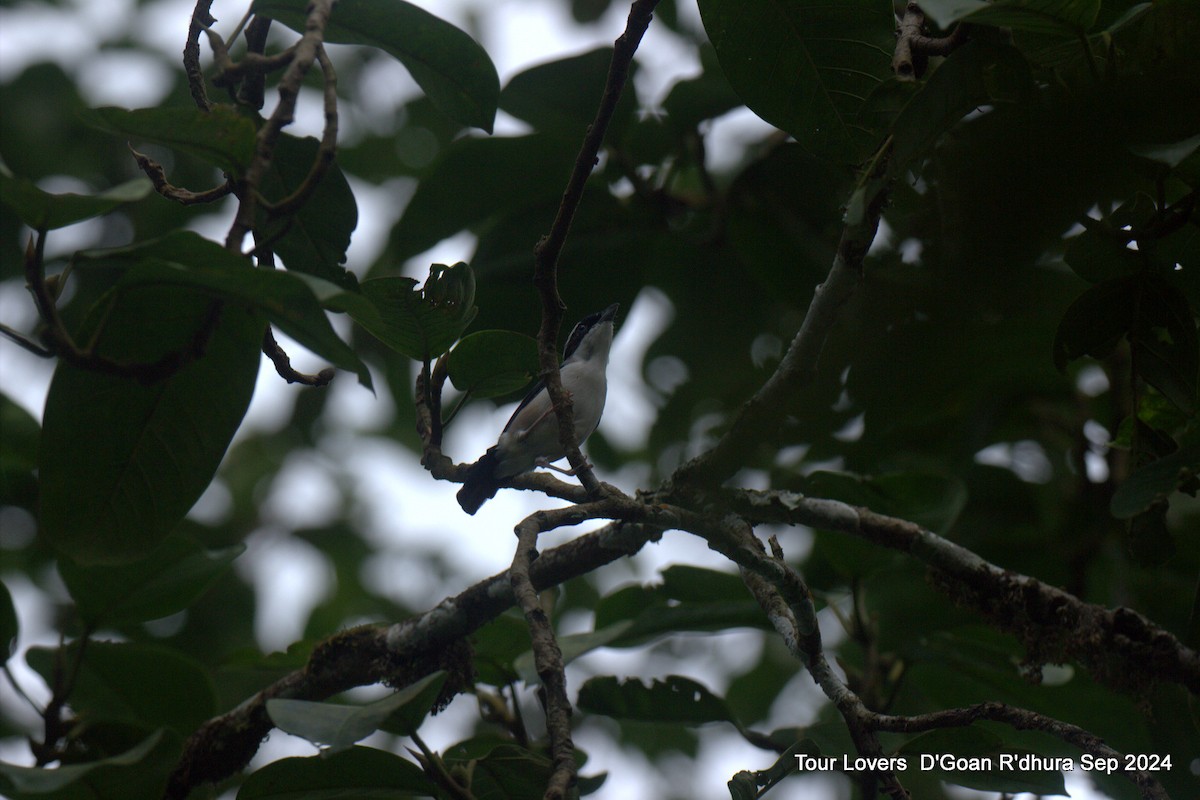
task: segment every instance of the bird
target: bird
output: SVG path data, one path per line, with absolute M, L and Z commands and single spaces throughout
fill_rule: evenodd
M 495 496 L 503 481 L 543 465 L 570 475 L 574 472 L 553 467 L 550 463 L 564 457 L 566 453 L 560 441 L 558 422 L 544 380 L 539 380 L 516 409 L 494 445 L 476 462 L 468 466 L 463 486 L 457 494 L 457 500 L 466 513 L 474 515 L 485 502 Z M 586 316 L 575 326 L 565 344 L 560 372 L 562 385 L 572 398 L 575 434 L 580 446 L 595 431 L 602 416 L 607 392 L 606 370 L 615 330 L 615 319 L 620 304 L 614 303 L 602 311 Z

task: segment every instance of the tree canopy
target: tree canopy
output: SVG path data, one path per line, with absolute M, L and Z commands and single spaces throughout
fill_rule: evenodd
M 575 738 L 621 750 L 666 775 L 645 796 L 953 798 L 962 786 L 996 797 L 1065 794 L 1064 769 L 1113 799 L 1200 797 L 1200 391 L 1200 9 L 1188 0 L 788 1 L 571 0 L 562 10 L 613 41 L 499 77 L 486 30 L 452 23 L 403 0 L 253 0 L 218 22 L 211 0 L 198 0 L 177 22 L 182 59 L 162 55 L 161 33 L 110 35 L 104 51 L 140 55 L 170 79 L 159 103 L 89 103 L 89 70 L 40 60 L 0 77 L 0 279 L 5 387 L 0 393 L 0 640 L 7 644 L 0 736 L 8 754 L 27 738 L 25 762 L 0 761 L 0 793 L 9 798 L 557 798 L 603 794 L 615 781 Z M 377 445 L 415 467 L 425 488 L 462 483 L 470 455 L 445 447 L 478 407 L 516 402 L 537 377 L 548 383 L 576 479 L 534 471 L 506 481 L 547 509 L 504 523 L 513 564 L 491 578 L 463 580 L 455 547 L 393 552 L 385 563 L 369 508 L 397 514 L 385 489 L 355 484 L 345 453 Z M 641 305 L 654 330 L 635 369 L 651 416 L 644 436 L 592 435 L 582 456 L 558 370 L 563 324 L 612 304 Z M 248 565 L 264 535 L 300 544 L 331 577 L 287 652 L 262 653 L 254 637 L 265 590 Z M 275 492 L 281 472 L 305 458 L 319 464 L 333 510 L 306 525 L 305 496 Z M 712 786 L 694 779 L 713 730 L 755 752 Z M 653 94 L 645 89 L 655 47 L 686 51 L 696 70 Z M 290 387 L 285 418 L 249 426 L 246 411 L 266 376 Z M 20 404 L 15 380 L 30 358 L 54 373 L 39 411 Z M 472 719 L 445 748 L 425 741 L 441 710 L 465 701 Z M 312 755 L 253 759 L 273 729 L 312 741 Z M 367 260 L 348 256 L 363 213 L 391 227 Z M 355 382 L 383 422 L 360 426 L 332 396 Z M 432 496 L 407 512 L 452 532 L 460 509 Z M 18 604 L 40 607 L 58 643 L 31 647 Z M 423 254 L 457 236 L 474 248 L 466 261 L 431 265 Z M 384 86 L 400 64 L 414 93 L 396 100 Z M 439 595 L 398 588 L 411 574 L 438 581 Z M 752 112 L 764 123 L 731 136 L 729 121 Z M 584 533 L 552 545 L 538 537 L 585 523 Z M 717 560 L 690 559 L 677 542 L 700 542 Z M 650 576 L 633 568 L 653 549 L 663 563 Z

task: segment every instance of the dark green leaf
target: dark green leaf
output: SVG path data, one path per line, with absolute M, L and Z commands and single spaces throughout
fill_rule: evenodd
M 577 144 L 593 121 L 604 90 L 613 50 L 610 46 L 532 67 L 514 76 L 500 93 L 500 107 L 514 116 L 530 124 L 536 131 L 564 136 Z M 617 139 L 634 117 L 636 99 L 631 89 L 622 93 L 607 133 L 610 139 Z
M 1066 262 L 1076 274 L 1092 283 L 1129 276 L 1137 271 L 1140 265 L 1138 254 L 1120 241 L 1102 225 L 1098 224 L 1089 228 L 1071 240 L 1064 257 Z
M 1200 476 L 1200 445 L 1190 444 L 1170 454 L 1158 459 L 1135 470 L 1120 485 L 1114 493 L 1110 505 L 1111 514 L 1118 519 L 1129 519 L 1147 510 L 1155 504 L 1165 500 L 1186 484 Z
M 4 394 L 0 393 L 0 505 L 8 504 L 32 509 L 36 507 L 37 486 L 36 471 L 41 433 L 40 426 L 34 417 Z
M 307 201 L 292 216 L 267 218 L 266 212 L 259 209 L 262 225 L 261 238 L 272 242 L 271 246 L 289 270 L 311 274 L 349 289 L 355 288 L 356 280 L 342 265 L 358 220 L 357 206 L 351 187 L 337 163 L 330 165 Z M 311 137 L 299 138 L 284 134 L 277 142 L 270 168 L 264 176 L 259 189 L 269 201 L 278 202 L 296 191 L 304 182 L 318 154 L 319 142 Z
M 92 217 L 105 214 L 122 205 L 142 199 L 152 191 L 152 184 L 146 178 L 137 178 L 109 189 L 97 195 L 80 195 L 71 193 L 53 194 L 44 191 L 28 180 L 15 177 L 4 164 L 0 161 L 0 202 L 9 206 L 24 223 L 34 230 L 50 230 L 63 227 Z
M 1033 89 L 1033 81 L 1028 64 L 1017 48 L 976 41 L 972 41 L 959 48 L 935 70 L 905 105 L 896 118 L 893 126 L 894 140 L 893 157 L 889 166 L 893 175 L 902 175 L 915 159 L 922 157 L 944 134 L 960 122 L 964 116 L 982 104 L 1013 98 Z
M 444 239 L 501 213 L 512 213 L 544 201 L 559 199 L 578 147 L 578 142 L 543 134 L 509 138 L 462 138 L 443 152 L 418 187 L 392 231 L 392 248 L 397 259 L 405 259 L 429 249 Z M 540 228 L 547 231 L 554 217 L 548 216 Z M 528 242 L 529 254 L 536 243 L 535 239 Z
M 1134 307 L 1133 298 L 1138 290 L 1138 279 L 1131 277 L 1120 277 L 1101 282 L 1089 288 L 1070 305 L 1060 322 L 1053 346 L 1054 364 L 1062 372 L 1068 363 L 1085 355 L 1095 358 L 1105 358 L 1129 330 L 1133 321 Z
M 120 723 L 151 729 L 165 727 L 186 736 L 217 712 L 215 690 L 208 674 L 199 664 L 171 649 L 155 645 L 88 640 L 83 649 L 83 657 L 68 702 L 75 711 L 93 721 Z M 54 686 L 55 660 L 60 657 L 68 666 L 80 657 L 80 644 L 74 643 L 58 651 L 44 647 L 32 648 L 27 653 L 27 662 L 49 685 Z
M 806 492 L 814 496 L 840 500 L 849 504 L 869 507 L 877 511 L 909 520 L 937 533 L 945 534 L 953 525 L 967 502 L 966 489 L 959 478 L 917 473 L 892 473 L 876 476 L 866 476 L 826 471 L 819 471 L 810 475 L 805 482 Z
M 202 291 L 250 305 L 263 313 L 271 323 L 302 345 L 341 368 L 354 371 L 364 386 L 371 388 L 370 373 L 356 353 L 338 337 L 317 301 L 318 291 L 325 298 L 354 293 L 325 283 L 314 277 L 277 270 L 252 268 L 249 262 L 193 232 L 180 231 L 151 242 L 120 249 L 89 252 L 86 259 L 101 266 L 120 266 L 128 270 L 122 281 L 122 286 L 155 285 L 174 285 Z
M 1127 545 L 1130 557 L 1134 563 L 1145 566 L 1161 566 L 1170 560 L 1176 553 L 1177 549 L 1167 522 L 1168 505 L 1164 502 L 1158 502 L 1129 520 Z M 1192 483 L 1196 482 L 1193 472 Z
M 272 699 L 267 701 L 267 710 L 274 724 L 282 730 L 307 739 L 315 744 L 335 750 L 345 749 L 379 729 L 390 717 L 398 727 L 413 731 L 431 708 L 445 679 L 445 672 L 436 672 L 396 693 L 380 700 L 361 706 L 345 705 L 289 699 Z
M 693 130 L 703 121 L 721 116 L 742 104 L 740 99 L 729 83 L 721 69 L 714 50 L 708 44 L 701 47 L 701 59 L 704 70 L 698 77 L 677 81 L 661 104 L 667 113 L 667 122 L 676 132 Z
M 423 10 L 402 0 L 340 0 L 336 5 L 325 31 L 325 42 L 368 45 L 381 49 L 401 61 L 435 106 L 452 119 L 491 132 L 499 93 L 499 77 L 485 50 L 463 31 Z M 255 0 L 251 9 L 255 14 L 273 18 L 296 31 L 303 32 L 306 26 L 306 0 Z
M 391 753 L 369 747 L 353 747 L 348 749 L 307 758 L 288 758 L 275 761 L 249 775 L 238 791 L 237 800 L 347 800 L 352 797 L 367 800 L 387 800 L 398 797 L 423 797 L 436 795 L 436 788 L 417 765 Z
M 162 731 L 156 731 L 136 746 L 119 755 L 86 763 L 63 765 L 52 769 L 20 766 L 0 762 L 0 786 L 12 800 L 129 800 L 160 796 L 166 777 L 164 773 L 155 793 L 145 792 L 146 774 L 153 761 L 160 761 L 172 749 Z
M 842 163 L 856 163 L 874 149 L 881 139 L 878 132 L 863 127 L 857 120 L 869 93 L 889 75 L 895 23 L 891 7 L 871 0 L 847 0 L 837 3 L 804 0 L 788 3 L 742 3 L 735 0 L 700 0 L 700 9 L 705 27 L 729 82 L 749 108 L 768 122 L 792 134 L 807 150 Z
M 179 533 L 172 533 L 146 557 L 134 562 L 117 566 L 81 566 L 65 558 L 59 562 L 59 571 L 83 619 L 92 626 L 152 620 L 167 616 L 187 608 L 225 572 L 246 546 L 239 544 L 217 550 L 207 550 L 191 538 Z
M 1042 763 L 1052 756 L 1042 756 L 1012 745 L 996 734 L 975 726 L 970 727 L 936 730 L 920 735 L 906 743 L 899 749 L 898 754 L 906 756 L 911 769 L 922 764 L 921 755 L 935 759 L 947 757 L 964 760 L 956 763 L 933 762 L 932 768 L 941 778 L 949 783 L 979 790 L 1015 794 L 1028 792 L 1039 795 L 1066 795 L 1062 771 L 1037 768 L 1036 763 L 1029 769 L 1022 768 L 1022 758 L 1028 764 L 1030 757 L 1037 756 Z M 1001 756 L 1011 757 L 1012 762 L 1001 762 Z M 969 768 L 964 770 L 956 769 L 959 763 Z M 974 765 L 979 765 L 981 769 L 968 769 Z M 953 767 L 947 770 L 943 766 Z
M 445 352 L 457 339 L 474 318 L 477 311 L 473 304 L 462 302 L 435 302 L 430 295 L 430 283 L 434 282 L 438 274 L 448 269 L 440 265 L 434 265 L 424 290 L 417 289 L 416 281 L 409 278 L 389 277 L 366 280 L 361 285 L 362 294 L 372 303 L 373 309 L 368 315 L 353 308 L 347 309 L 352 318 L 383 343 L 406 356 L 419 361 L 435 358 Z M 466 279 L 471 268 L 461 263 L 450 269 L 462 272 Z M 473 299 L 473 277 L 469 277 L 470 293 Z
M 535 798 L 543 795 L 552 770 L 552 761 L 541 753 L 505 742 L 481 737 L 460 743 L 448 749 L 443 756 L 448 765 L 468 767 L 470 771 L 472 795 L 480 800 L 501 800 L 505 798 Z
M 138 141 L 150 141 L 196 157 L 235 175 L 240 175 L 248 166 L 254 154 L 256 131 L 253 121 L 230 106 L 216 105 L 208 113 L 193 107 L 163 107 L 131 110 L 113 107 L 94 109 L 83 112 L 83 120 L 94 127 Z
M 617 718 L 669 724 L 697 725 L 710 722 L 729 722 L 739 724 L 722 698 L 715 695 L 703 685 L 685 677 L 671 675 L 662 680 L 656 679 L 648 686 L 636 678 L 620 681 L 614 676 L 602 676 L 591 678 L 580 688 L 577 704 L 581 710 Z
M 539 370 L 536 340 L 513 331 L 478 331 L 463 338 L 451 352 L 447 364 L 448 375 L 455 388 L 479 398 L 492 397 L 512 393 L 528 385 Z
M 1197 335 L 1195 318 L 1183 293 L 1165 281 L 1147 280 L 1141 283 L 1131 339 L 1134 350 L 1134 362 L 1137 373 L 1186 414 L 1197 410 L 1198 373 L 1200 369 L 1200 342 Z
M 249 404 L 258 372 L 263 319 L 239 306 L 225 305 L 203 356 L 162 381 L 150 385 L 59 363 L 46 402 L 39 464 L 41 533 L 59 550 L 82 564 L 117 563 L 138 559 L 163 539 L 198 499 L 209 484 Z M 111 295 L 90 313 L 81 342 L 98 333 L 97 352 L 107 357 L 130 363 L 152 363 L 164 354 L 186 347 L 212 310 L 209 298 L 177 287 L 140 286 Z

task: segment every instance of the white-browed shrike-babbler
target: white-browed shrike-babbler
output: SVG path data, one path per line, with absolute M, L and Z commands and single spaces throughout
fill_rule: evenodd
M 497 443 L 469 468 L 462 488 L 456 496 L 462 509 L 472 515 L 489 499 L 495 495 L 504 480 L 563 458 L 566 454 L 560 441 L 558 422 L 544 381 L 539 381 L 521 403 L 508 421 Z M 619 304 L 614 303 L 604 310 L 585 317 L 574 328 L 566 343 L 560 372 L 562 385 L 572 398 L 575 435 L 580 446 L 598 426 L 605 404 L 607 388 L 606 370 L 615 329 L 615 318 Z

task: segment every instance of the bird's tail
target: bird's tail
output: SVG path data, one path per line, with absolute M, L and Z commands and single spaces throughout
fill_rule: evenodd
M 491 448 L 476 462 L 469 467 L 462 487 L 457 494 L 457 500 L 464 511 L 473 516 L 485 502 L 495 496 L 500 486 L 494 475 L 497 459 L 495 448 Z

